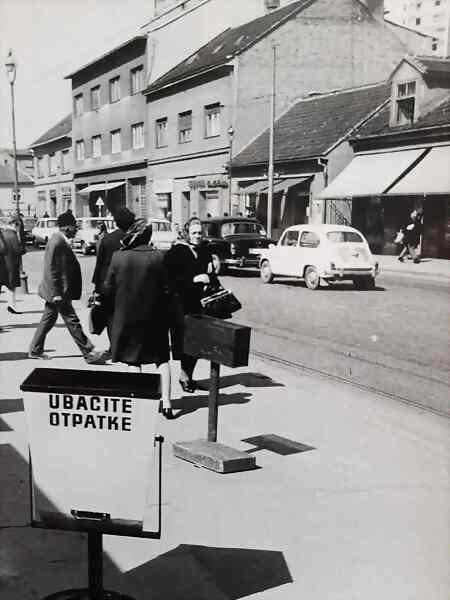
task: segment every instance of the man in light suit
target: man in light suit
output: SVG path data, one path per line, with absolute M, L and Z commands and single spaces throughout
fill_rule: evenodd
M 80 265 L 71 248 L 70 241 L 76 234 L 76 222 L 72 213 L 67 212 L 60 215 L 57 220 L 59 231 L 53 234 L 48 242 L 45 252 L 43 278 L 38 290 L 39 295 L 45 300 L 45 308 L 40 322 L 33 337 L 29 351 L 29 357 L 37 359 L 49 359 L 44 353 L 44 345 L 46 336 L 56 323 L 59 313 L 63 319 L 66 326 L 86 361 L 90 364 L 98 364 L 104 362 L 99 352 L 95 351 L 94 346 L 84 333 L 77 315 L 72 305 L 72 300 L 80 299 L 82 291 L 82 282 Z

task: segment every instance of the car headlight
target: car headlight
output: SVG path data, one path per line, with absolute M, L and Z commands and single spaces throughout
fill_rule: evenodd
M 237 253 L 237 248 L 236 244 L 232 242 L 230 245 L 230 252 L 233 256 L 234 255 Z
M 335 270 L 336 268 L 336 266 L 334 262 L 330 262 L 330 270 Z

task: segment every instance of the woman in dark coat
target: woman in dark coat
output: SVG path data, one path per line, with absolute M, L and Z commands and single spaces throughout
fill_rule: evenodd
M 166 262 L 169 280 L 170 306 L 170 322 L 172 353 L 173 360 L 181 360 L 180 383 L 184 391 L 191 393 L 195 392 L 195 383 L 193 379 L 193 373 L 197 360 L 183 352 L 184 322 L 184 315 L 191 314 L 198 314 L 202 312 L 200 301 L 202 297 L 204 286 L 210 282 L 210 277 L 214 272 L 212 256 L 207 247 L 202 244 L 202 230 L 201 221 L 194 216 L 185 226 L 185 240 L 177 241 L 166 254 Z
M 111 332 L 111 347 L 112 361 L 127 363 L 130 371 L 141 372 L 141 364 L 156 364 L 160 370 L 163 414 L 169 418 L 172 416 L 170 401 L 170 382 L 167 304 L 167 276 L 162 253 L 149 245 L 152 229 L 142 220 L 137 220 L 128 230 L 121 242 L 121 250 L 116 251 L 113 255 L 104 285 L 105 292 L 114 296 L 114 311 Z
M 8 307 L 7 308 L 8 312 L 15 314 L 20 314 L 16 307 L 16 288 L 20 286 L 20 273 L 21 257 L 24 252 L 23 248 L 19 240 L 16 230 L 16 223 L 13 217 L 9 222 L 8 226 L 4 227 L 1 232 L 0 251 L 3 260 L 0 260 L 0 285 L 4 285 L 9 291 Z

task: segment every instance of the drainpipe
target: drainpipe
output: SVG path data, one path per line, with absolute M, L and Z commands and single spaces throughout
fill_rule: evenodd
M 328 185 L 328 159 L 320 157 L 319 159 L 318 157 L 318 165 L 323 168 L 323 172 L 324 190 Z M 327 222 L 327 200 L 328 199 L 324 198 L 323 220 L 323 224 Z

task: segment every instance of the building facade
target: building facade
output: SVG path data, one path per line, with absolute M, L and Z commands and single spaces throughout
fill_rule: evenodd
M 77 216 L 93 216 L 104 215 L 126 205 L 138 215 L 145 217 L 147 213 L 146 186 L 146 148 L 147 130 L 145 120 L 145 99 L 141 93 L 147 77 L 146 60 L 146 37 L 139 35 L 67 76 L 72 81 L 72 94 L 73 108 L 72 131 L 73 166 Z
M 423 214 L 424 232 L 422 242 L 422 254 L 429 257 L 450 258 L 450 59 L 405 58 L 394 71 L 391 78 L 391 91 L 389 104 L 358 130 L 350 141 L 355 154 L 351 162 L 318 196 L 339 205 L 343 203 L 351 205 L 351 222 L 366 235 L 370 244 L 385 254 L 395 254 L 396 248 L 394 241 L 397 231 L 408 223 L 412 209 L 420 209 Z
M 450 56 L 450 0 L 385 0 L 386 15 L 388 19 L 409 28 L 417 30 L 432 36 L 434 38 L 432 50 L 432 53 L 438 56 L 445 57 Z
M 33 188 L 34 183 L 33 178 L 33 158 L 30 150 L 18 149 L 16 153 L 18 182 L 19 190 L 19 206 L 22 214 L 28 216 L 34 216 L 36 210 L 34 193 Z M 14 194 L 15 181 L 14 158 L 14 151 L 6 148 L 0 148 L 0 216 L 9 215 L 17 210 L 17 203 Z
M 74 200 L 73 167 L 72 140 L 72 117 L 71 113 L 46 132 L 30 145 L 34 155 L 35 206 L 36 206 L 35 214 L 39 217 L 46 215 L 54 217 L 68 209 L 75 211 Z
M 147 118 L 149 130 L 148 169 L 151 209 L 172 212 L 175 222 L 181 224 L 194 213 L 201 216 L 243 212 L 244 207 L 237 183 L 230 180 L 228 166 L 231 159 L 270 125 L 270 102 L 274 69 L 276 73 L 275 112 L 278 117 L 295 101 L 311 94 L 384 81 L 409 48 L 383 21 L 382 1 L 369 3 L 373 12 L 358 0 L 300 0 L 247 23 L 223 32 L 148 86 L 144 92 L 147 99 Z

